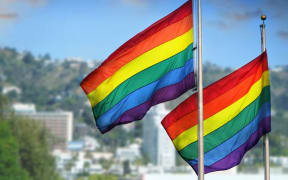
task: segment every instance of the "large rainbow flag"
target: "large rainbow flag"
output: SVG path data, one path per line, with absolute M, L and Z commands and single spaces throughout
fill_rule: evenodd
M 270 85 L 266 51 L 264 53 L 249 63 L 227 76 L 203 89 L 204 123 L 204 165 L 205 173 L 221 170 L 225 170 L 238 165 L 246 152 L 254 146 L 263 135 L 271 131 L 271 120 Z M 193 94 L 164 118 L 162 124 L 173 142 L 177 150 L 184 160 L 190 164 L 197 173 L 198 154 L 197 145 L 198 112 L 197 101 L 197 94 Z
M 116 125 L 142 119 L 151 106 L 170 100 L 175 99 L 188 90 L 194 87 L 193 58 L 193 28 L 192 1 L 190 0 L 179 8 L 135 36 L 124 44 L 113 53 L 96 69 L 87 76 L 81 83 L 81 87 L 87 95 L 92 107 L 97 126 L 102 133 L 105 133 Z

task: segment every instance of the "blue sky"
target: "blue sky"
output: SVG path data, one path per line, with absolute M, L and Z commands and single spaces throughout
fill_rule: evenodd
M 81 57 L 84 59 L 92 59 L 103 60 L 118 47 L 133 36 L 178 7 L 186 1 L 184 0 L 0 0 L 0 47 L 8 46 L 13 47 L 20 51 L 29 50 L 35 55 L 49 53 L 53 59 L 62 59 L 66 57 Z M 260 16 L 263 12 L 268 15 L 267 26 L 267 46 L 270 67 L 274 67 L 278 65 L 288 64 L 288 0 L 282 0 L 203 0 L 203 59 L 222 66 L 240 67 L 260 54 L 261 49 L 260 42 Z

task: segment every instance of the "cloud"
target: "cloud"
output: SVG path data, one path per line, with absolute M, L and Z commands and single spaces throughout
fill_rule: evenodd
M 272 16 L 274 17 L 279 16 L 283 16 L 288 17 L 288 1 L 286 0 L 256 0 L 252 1 L 246 0 L 208 0 L 207 2 L 215 7 L 216 7 L 217 11 L 221 13 L 222 15 L 230 18 L 234 18 L 236 20 L 248 20 L 263 13 L 268 13 Z
M 23 11 L 23 7 L 29 8 L 33 8 L 42 6 L 46 4 L 48 0 L 0 0 L 0 19 L 13 20 L 22 15 L 23 14 L 22 9 Z M 23 6 L 24 4 L 29 6 Z
M 7 31 L 9 29 L 13 27 L 13 25 L 21 20 L 21 18 L 25 17 L 26 14 L 33 9 L 37 8 L 42 7 L 47 4 L 49 0 L 0 0 L 0 35 L 1 35 Z
M 246 21 L 250 19 L 258 16 L 262 14 L 263 12 L 261 8 L 260 7 L 252 6 L 252 5 L 251 1 L 250 3 L 246 1 L 242 0 L 243 1 L 237 0 L 211 0 L 207 2 L 210 3 L 216 9 L 216 13 L 217 13 L 223 18 L 227 20 Z
M 121 2 L 125 4 L 132 5 L 140 6 L 147 5 L 147 1 L 143 0 L 121 0 Z
M 256 9 L 258 10 L 251 10 L 239 12 L 229 12 L 227 13 L 228 17 L 232 19 L 233 20 L 241 21 L 245 21 L 250 19 L 252 18 L 259 17 L 262 13 L 263 15 L 263 11 L 260 9 Z
M 288 16 L 288 10 L 287 12 L 288 6 L 288 1 L 286 0 L 265 0 L 264 3 L 265 8 L 270 11 L 272 12 L 273 16 L 278 17 L 283 17 L 287 18 Z
M 223 29 L 227 29 L 235 27 L 236 28 L 240 23 L 244 23 L 253 19 L 259 18 L 260 15 L 265 14 L 275 22 L 283 24 L 286 26 L 288 25 L 286 22 L 288 17 L 288 0 L 256 0 L 252 1 L 248 0 L 210 0 L 206 1 L 215 12 L 215 17 L 209 21 L 215 21 L 207 24 Z
M 278 33 L 277 33 L 279 37 L 284 38 L 282 39 L 287 39 L 288 41 L 288 31 L 286 31 L 280 30 L 282 31 L 278 31 Z
M 17 13 L 0 13 L 0 19 L 15 19 L 19 16 L 18 15 Z
M 1 0 L 0 5 L 9 5 L 13 4 L 22 3 L 33 5 L 33 6 L 38 5 L 42 5 L 46 3 L 46 0 Z
M 152 5 L 154 5 L 159 2 L 163 2 L 164 0 L 118 0 L 116 1 L 120 1 L 122 4 L 135 6 L 146 7 Z M 170 2 L 174 0 L 165 0 L 166 1 Z
M 218 28 L 218 29 L 227 30 L 233 27 L 232 25 L 220 20 L 219 21 L 213 20 L 214 21 L 210 21 L 209 20 L 208 25 Z

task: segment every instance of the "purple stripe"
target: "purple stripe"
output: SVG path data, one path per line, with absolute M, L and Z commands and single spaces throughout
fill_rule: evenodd
M 246 152 L 248 151 L 255 146 L 263 135 L 270 132 L 271 130 L 271 116 L 264 118 L 260 124 L 258 130 L 251 135 L 247 142 L 242 145 L 237 149 L 232 152 L 224 158 L 218 161 L 212 165 L 210 166 L 205 166 L 205 174 L 208 173 L 221 170 L 226 170 L 231 168 L 239 164 L 241 161 Z M 198 167 L 197 165 L 193 165 L 192 167 L 197 174 L 198 174 Z
M 113 122 L 110 127 L 103 132 L 101 133 L 104 133 L 110 130 L 117 125 L 130 123 L 130 122 L 142 119 L 150 108 L 153 106 L 163 102 L 178 98 L 181 95 L 186 92 L 186 91 L 195 87 L 194 74 L 194 72 L 191 72 L 190 74 L 186 76 L 183 80 L 178 83 L 162 88 L 155 92 L 148 101 L 127 111 L 120 116 L 117 120 Z

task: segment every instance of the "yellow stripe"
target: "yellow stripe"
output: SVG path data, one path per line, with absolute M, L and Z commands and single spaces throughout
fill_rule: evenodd
M 205 136 L 210 133 L 222 126 L 231 120 L 238 115 L 241 111 L 255 100 L 261 93 L 262 89 L 270 84 L 269 81 L 269 72 L 265 71 L 262 75 L 261 79 L 260 79 L 255 83 L 252 85 L 248 93 L 237 101 L 214 115 L 208 118 L 203 122 L 204 124 L 204 136 Z M 197 134 L 198 125 L 196 125 L 180 134 L 178 137 L 173 140 L 173 142 L 177 150 L 179 151 L 184 148 L 188 145 L 198 140 L 197 136 L 198 132 Z
M 88 97 L 91 103 L 92 107 L 93 107 L 101 101 L 111 93 L 115 88 L 128 79 L 132 76 L 147 68 L 156 64 L 182 51 L 187 47 L 193 42 L 193 29 L 191 29 L 179 37 L 174 39 L 160 45 L 136 58 L 125 65 L 110 77 L 101 83 L 95 90 L 88 94 Z

